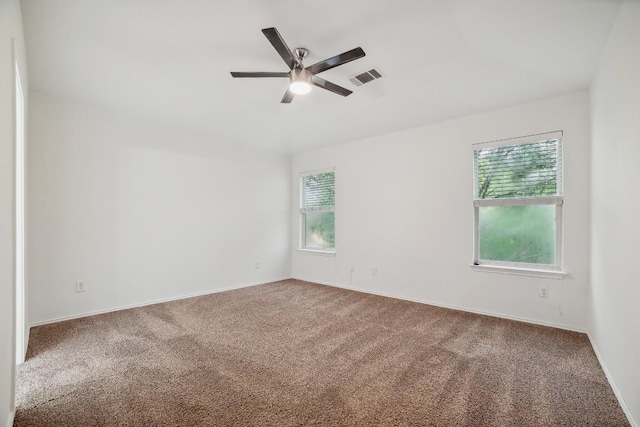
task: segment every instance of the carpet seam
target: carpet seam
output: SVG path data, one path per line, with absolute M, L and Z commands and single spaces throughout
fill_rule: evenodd
M 32 409 L 40 407 L 54 401 L 58 400 L 62 398 L 70 395 L 74 393 L 73 391 L 72 391 L 59 396 L 57 396 L 29 407 L 25 409 Z

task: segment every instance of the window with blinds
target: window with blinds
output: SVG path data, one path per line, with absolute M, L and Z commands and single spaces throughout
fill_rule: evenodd
M 335 171 L 325 172 L 302 174 L 300 180 L 300 249 L 322 252 L 335 252 Z
M 563 196 L 562 174 L 562 132 L 552 133 L 477 145 L 473 151 L 474 165 L 474 204 L 475 214 L 474 265 L 504 265 L 525 268 L 544 268 L 556 270 L 560 269 L 561 247 L 561 223 Z

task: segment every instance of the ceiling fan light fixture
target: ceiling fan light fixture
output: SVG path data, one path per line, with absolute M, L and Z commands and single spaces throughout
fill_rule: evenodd
M 290 85 L 289 89 L 294 93 L 298 95 L 303 95 L 309 93 L 311 90 L 311 85 L 307 82 L 303 80 L 301 81 L 293 81 Z
M 295 94 L 300 95 L 308 94 L 311 90 L 311 74 L 308 70 L 301 68 L 297 68 L 291 71 L 291 84 L 290 82 L 289 90 Z

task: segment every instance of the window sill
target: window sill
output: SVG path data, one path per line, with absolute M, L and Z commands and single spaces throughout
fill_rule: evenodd
M 470 264 L 470 266 L 474 271 L 505 274 L 509 274 L 527 276 L 557 279 L 561 280 L 568 276 L 566 272 L 554 270 L 532 269 L 528 268 L 504 266 L 488 265 L 482 265 Z
M 335 256 L 336 253 L 335 250 L 329 250 L 313 249 L 309 249 L 299 248 L 296 250 L 300 253 L 305 254 L 317 255 L 326 256 Z

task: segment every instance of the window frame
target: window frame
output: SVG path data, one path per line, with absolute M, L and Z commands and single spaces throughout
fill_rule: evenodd
M 336 188 L 335 179 L 335 168 L 327 168 L 325 169 L 313 170 L 300 173 L 298 182 L 299 192 L 299 215 L 298 251 L 302 253 L 306 253 L 319 255 L 334 256 L 336 252 L 335 231 L 335 192 Z M 328 173 L 334 173 L 334 205 L 331 207 L 319 207 L 310 209 L 304 208 L 303 203 L 304 198 L 303 195 L 304 190 L 303 181 L 305 177 L 316 175 L 325 174 Z M 315 248 L 306 246 L 306 214 L 309 212 L 333 212 L 334 216 L 334 243 L 333 248 Z
M 474 214 L 473 237 L 473 261 L 471 265 L 473 270 L 478 271 L 523 275 L 561 279 L 567 275 L 563 270 L 563 211 L 564 197 L 562 176 L 563 172 L 563 131 L 555 131 L 546 133 L 473 144 L 472 149 L 472 156 L 477 150 L 527 144 L 549 140 L 558 140 L 557 167 L 559 176 L 557 182 L 559 195 L 522 198 L 476 199 L 477 180 L 475 162 L 473 158 L 473 202 Z M 498 206 L 531 206 L 534 205 L 555 205 L 555 229 L 554 246 L 555 264 L 526 263 L 509 261 L 489 260 L 480 260 L 480 233 L 479 226 L 480 208 Z

